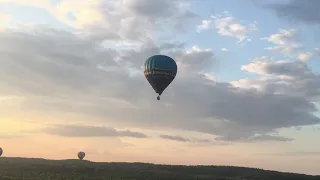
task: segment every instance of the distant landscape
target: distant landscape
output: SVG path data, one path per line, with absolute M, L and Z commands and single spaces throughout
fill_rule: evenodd
M 29 180 L 107 180 L 320 180 L 320 176 L 315 176 L 299 174 L 278 172 L 265 170 L 254 168 L 237 167 L 229 166 L 194 166 L 160 165 L 145 163 L 98 162 L 92 162 L 84 160 L 51 160 L 32 158 L 0 157 L 0 180 L 16 180 L 20 179 Z

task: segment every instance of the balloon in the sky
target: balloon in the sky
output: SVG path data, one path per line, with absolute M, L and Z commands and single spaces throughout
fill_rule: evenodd
M 1 147 L 0 148 L 0 157 L 3 153 L 3 151 Z
M 78 153 L 78 158 L 81 160 L 83 160 L 84 156 L 85 158 L 85 153 L 81 151 L 79 152 Z
M 155 55 L 150 57 L 145 61 L 144 68 L 145 68 L 144 73 L 145 76 L 152 87 L 159 96 L 158 95 L 157 99 L 160 100 L 160 96 L 163 92 L 174 79 L 177 73 L 177 65 L 175 61 L 171 58 L 167 56 L 163 55 Z

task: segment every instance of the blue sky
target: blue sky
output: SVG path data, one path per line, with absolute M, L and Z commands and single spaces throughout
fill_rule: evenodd
M 298 2 L 293 0 L 278 5 L 276 1 L 226 0 L 173 0 L 120 0 L 116 1 L 100 0 L 61 0 L 57 1 L 35 0 L 0 0 L 0 50 L 3 54 L 0 60 L 0 99 L 2 103 L 0 113 L 1 130 L 0 139 L 6 156 L 44 157 L 57 159 L 70 158 L 80 150 L 87 151 L 93 161 L 145 161 L 157 163 L 186 164 L 223 164 L 255 167 L 312 174 L 317 174 L 320 170 L 317 164 L 320 159 L 320 144 L 314 142 L 319 134 L 319 108 L 318 104 L 320 88 L 319 67 L 319 24 L 316 10 L 307 8 L 317 6 L 319 1 Z M 178 65 L 178 76 L 164 93 L 161 101 L 155 101 L 156 95 L 143 76 L 141 67 L 147 57 L 160 52 L 175 58 Z M 32 142 L 38 151 L 20 152 L 21 148 L 29 149 Z M 189 159 L 194 152 L 202 155 L 197 159 Z M 50 152 L 51 147 L 58 145 L 56 152 Z M 289 163 L 297 160 L 302 163 L 297 164 Z M 202 75 L 212 76 L 209 80 Z M 301 9 L 295 9 L 297 3 Z M 167 145 L 160 148 L 159 144 Z

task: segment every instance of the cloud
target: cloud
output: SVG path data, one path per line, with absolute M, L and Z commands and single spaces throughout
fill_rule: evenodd
M 141 138 L 145 138 L 149 136 L 139 132 L 134 132 L 127 130 L 123 131 L 117 130 L 113 128 L 100 126 L 91 126 L 71 125 L 56 125 L 53 127 L 47 127 L 43 129 L 43 132 L 50 134 L 68 137 L 128 137 Z
M 274 141 L 283 142 L 295 140 L 293 138 L 289 138 L 285 137 L 272 135 L 266 134 L 255 134 L 254 136 L 243 138 L 234 137 L 230 136 L 221 136 L 217 138 L 216 139 L 216 140 L 221 141 L 227 141 L 244 142 L 257 142 L 270 141 Z
M 256 136 L 250 139 L 250 140 L 257 141 L 291 141 L 295 139 L 283 137 L 270 135 L 259 135 L 257 136 Z
M 59 112 L 60 117 L 66 114 L 88 118 L 91 122 L 115 124 L 112 127 L 142 128 L 152 130 L 164 130 L 168 128 L 187 131 L 193 131 L 213 135 L 217 140 L 228 141 L 250 140 L 257 136 L 267 136 L 281 128 L 318 124 L 320 119 L 313 114 L 317 109 L 313 102 L 317 94 L 317 76 L 311 73 L 307 67 L 289 65 L 288 68 L 295 68 L 295 76 L 299 81 L 285 80 L 290 85 L 298 88 L 285 89 L 284 93 L 278 93 L 283 87 L 274 86 L 275 81 L 265 81 L 265 87 L 269 86 L 269 90 L 259 91 L 236 86 L 231 82 L 215 82 L 204 74 L 210 74 L 211 70 L 210 65 L 216 61 L 212 50 L 198 47 L 186 48 L 180 43 L 148 41 L 133 49 L 124 49 L 102 48 L 100 42 L 90 37 L 43 27 L 34 26 L 29 32 L 6 31 L 0 34 L 0 49 L 3 58 L 0 62 L 0 96 L 5 95 L 17 96 L 24 100 L 14 108 L 26 111 L 41 111 L 53 114 Z M 142 66 L 146 58 L 157 53 L 169 55 L 175 59 L 179 67 L 177 77 L 165 92 L 161 101 L 156 101 L 156 95 L 144 77 Z M 66 134 L 66 128 L 51 130 Z M 289 76 L 293 71 L 289 69 L 281 73 Z M 279 68 L 274 67 L 270 69 L 279 74 Z M 274 140 L 283 141 L 283 138 L 276 138 L 268 137 Z M 292 96 L 293 92 L 302 96 Z M 272 73 L 263 68 L 263 72 Z M 51 123 L 44 118 L 44 122 Z
M 290 0 L 292 1 L 288 1 L 288 3 L 274 3 L 263 6 L 274 11 L 279 17 L 284 18 L 292 22 L 304 23 L 309 25 L 314 24 L 319 24 L 320 22 L 320 16 L 318 7 L 320 6 L 320 2 L 317 0 L 299 1 L 301 0 Z
M 284 60 L 274 61 L 265 56 L 262 57 L 254 58 L 253 62 L 247 65 L 243 65 L 241 69 L 251 73 L 256 73 L 262 75 L 282 75 L 291 77 L 295 77 L 300 75 L 304 75 L 305 76 L 309 74 L 311 72 L 309 72 L 306 64 L 298 61 L 288 61 Z
M 278 33 L 274 34 L 271 34 L 270 36 L 262 38 L 261 39 L 272 43 L 276 45 L 274 46 L 273 46 L 265 48 L 266 50 L 275 51 L 279 52 L 287 56 L 296 58 L 297 59 L 303 62 L 305 62 L 309 60 L 314 57 L 319 56 L 316 49 L 312 51 L 306 51 L 305 48 L 300 41 L 297 30 L 293 29 L 287 29 L 289 30 L 281 29 L 280 29 Z
M 228 52 L 228 49 L 226 48 L 221 48 L 221 51 L 226 52 Z
M 306 63 L 300 61 L 278 60 L 273 60 L 265 56 L 254 59 L 252 63 L 242 66 L 242 70 L 253 73 L 261 75 L 261 77 L 257 79 L 244 79 L 237 81 L 233 81 L 232 84 L 238 87 L 244 88 L 255 89 L 264 92 L 275 94 L 284 94 L 292 96 L 297 97 L 305 98 L 316 102 L 319 96 L 320 88 L 320 76 L 316 74 L 311 71 Z M 306 106 L 309 108 L 314 109 L 314 105 L 310 104 Z
M 171 140 L 175 141 L 184 142 L 188 142 L 203 143 L 211 143 L 211 141 L 207 139 L 191 139 L 187 138 L 177 135 L 176 136 L 170 135 L 160 135 L 159 137 L 163 139 Z
M 62 22 L 76 29 L 76 30 L 85 31 L 88 35 L 93 37 L 98 40 L 110 41 L 117 44 L 121 43 L 128 44 L 132 44 L 158 36 L 159 35 L 154 33 L 157 31 L 176 33 L 186 31 L 188 26 L 192 24 L 197 17 L 195 13 L 190 10 L 188 1 L 184 0 L 155 0 L 151 3 L 147 0 L 126 0 L 110 1 L 98 0 L 92 1 L 86 0 L 77 2 L 76 7 L 74 4 L 74 0 L 63 0 L 52 4 L 50 1 L 38 0 L 29 1 L 21 0 L 0 0 L 0 3 L 9 3 L 42 8 L 46 10 Z
M 314 56 L 313 52 L 302 52 L 297 54 L 297 59 L 298 59 L 304 62 L 309 60 L 310 59 Z
M 190 140 L 186 138 L 179 136 L 164 135 L 160 135 L 161 138 L 171 140 L 183 142 L 189 142 Z
M 302 47 L 298 40 L 297 35 L 297 31 L 293 29 L 286 30 L 282 29 L 280 29 L 279 33 L 273 34 L 267 37 L 261 38 L 263 40 L 267 40 L 267 41 L 272 43 L 276 45 L 274 46 L 265 48 L 265 49 L 274 51 L 278 51 L 284 54 L 289 56 L 293 54 L 297 50 Z
M 188 3 L 183 0 L 157 0 L 153 1 L 143 0 L 121 0 L 117 1 L 110 1 L 106 3 L 102 1 L 98 1 L 94 4 L 87 2 L 83 4 L 83 8 L 87 11 L 79 11 L 78 6 L 76 7 L 70 1 L 62 1 L 59 7 L 64 6 L 65 11 L 63 13 L 71 12 L 77 20 L 77 24 L 83 28 L 89 29 L 95 32 L 94 36 L 107 37 L 111 34 L 116 34 L 123 40 L 130 41 L 135 41 L 147 38 L 153 38 L 155 30 L 176 32 L 177 31 L 186 30 L 185 28 L 197 15 L 189 10 Z M 87 15 L 88 11 L 91 12 L 96 19 L 92 19 L 92 17 Z
M 310 51 L 302 52 L 298 52 L 297 55 L 297 59 L 303 62 L 305 62 L 311 59 L 313 59 L 320 56 L 320 53 L 319 48 L 316 48 Z
M 242 24 L 235 18 L 230 14 L 227 12 L 225 12 L 221 15 L 215 16 L 211 16 L 211 19 L 207 20 L 202 20 L 201 24 L 197 26 L 197 31 L 200 32 L 204 30 L 207 30 L 215 28 L 219 34 L 223 36 L 227 36 L 236 38 L 241 42 L 245 40 L 249 41 L 252 40 L 248 38 L 248 34 L 252 31 L 258 30 L 257 29 L 256 24 L 248 24 L 246 25 Z

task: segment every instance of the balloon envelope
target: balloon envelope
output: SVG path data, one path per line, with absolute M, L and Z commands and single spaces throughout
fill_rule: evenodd
M 159 94 L 158 99 L 159 101 L 159 97 L 174 79 L 177 73 L 177 65 L 176 63 L 171 57 L 163 55 L 155 55 L 150 57 L 145 61 L 144 68 L 144 74 L 146 78 L 150 84 L 157 94 Z
M 78 152 L 78 157 L 81 161 L 85 156 L 85 153 L 83 152 Z
M 3 153 L 3 151 L 1 147 L 0 150 L 0 157 Z

